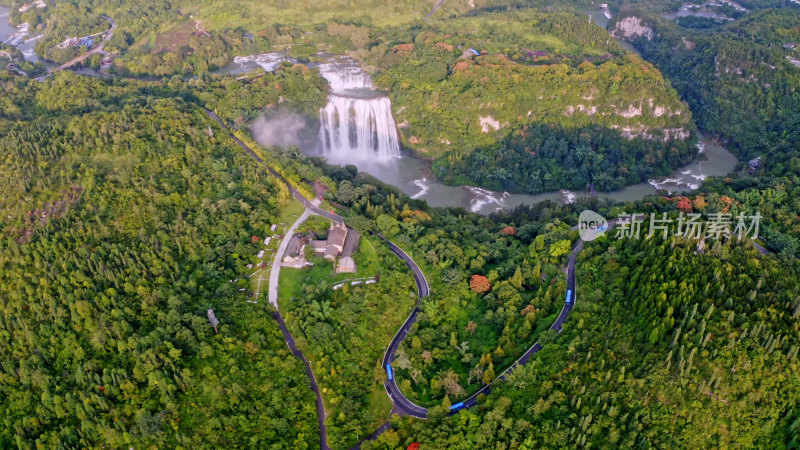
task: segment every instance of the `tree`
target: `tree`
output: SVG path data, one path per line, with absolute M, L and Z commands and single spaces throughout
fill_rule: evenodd
M 490 363 L 487 369 L 483 372 L 482 379 L 484 384 L 488 384 L 490 383 L 494 380 L 495 376 L 494 367 L 493 369 L 493 364 Z
M 553 259 L 555 261 L 562 256 L 568 254 L 571 248 L 571 241 L 567 239 L 563 239 L 556 242 L 551 245 L 549 250 L 549 254 Z
M 678 201 L 676 206 L 678 210 L 682 211 L 687 213 L 692 211 L 692 202 L 686 197 L 679 197 Z
M 522 289 L 522 287 L 524 279 L 522 273 L 522 272 L 519 266 L 517 266 L 517 267 L 514 274 L 510 280 L 509 281 L 511 285 L 517 289 Z
M 516 236 L 517 234 L 517 230 L 512 226 L 505 226 L 501 231 L 501 233 L 507 236 Z
M 491 284 L 488 279 L 484 275 L 474 274 L 470 279 L 470 289 L 477 294 L 482 295 L 488 292 L 491 288 Z
M 455 373 L 451 367 L 445 374 L 442 380 L 443 387 L 445 388 L 446 393 L 456 398 L 462 397 L 465 393 L 463 388 L 460 384 L 460 380 L 458 374 Z
M 383 236 L 390 238 L 399 233 L 400 229 L 399 222 L 393 217 L 386 214 L 382 214 L 377 217 L 376 221 L 378 229 Z

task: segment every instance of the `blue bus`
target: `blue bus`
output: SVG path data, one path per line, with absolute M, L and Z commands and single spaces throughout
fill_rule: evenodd
M 455 404 L 454 404 L 449 407 L 449 411 L 451 412 L 456 411 L 460 409 L 464 406 L 464 404 L 463 402 L 459 402 Z
M 569 305 L 571 304 L 572 298 L 572 291 L 571 289 L 567 291 L 566 296 L 566 304 Z
M 393 372 L 391 367 L 390 364 L 386 364 L 385 367 L 386 367 L 386 371 L 388 376 L 388 380 L 391 381 L 393 380 Z

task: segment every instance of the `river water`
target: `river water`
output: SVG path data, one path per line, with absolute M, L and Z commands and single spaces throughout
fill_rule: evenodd
M 9 18 L 9 8 L 4 6 L 0 6 L 0 43 L 12 45 L 18 48 L 23 54 L 25 60 L 34 63 L 40 60 L 35 53 L 34 48 L 37 40 L 41 38 L 41 35 L 31 36 L 27 24 L 23 24 L 18 27 L 13 26 L 8 22 Z
M 431 176 L 429 163 L 414 157 L 401 150 L 397 138 L 388 95 L 374 89 L 368 76 L 346 58 L 332 58 L 323 63 L 315 63 L 332 86 L 328 105 L 320 111 L 319 122 L 308 121 L 308 127 L 320 126 L 305 132 L 312 138 L 299 140 L 297 144 L 304 153 L 324 157 L 334 164 L 351 164 L 383 181 L 396 187 L 413 198 L 424 199 L 432 206 L 449 207 L 463 207 L 471 211 L 485 214 L 526 204 L 549 200 L 561 203 L 568 203 L 585 194 L 564 190 L 534 194 L 518 194 L 492 191 L 472 186 L 447 186 L 437 181 Z M 628 186 L 617 191 L 595 194 L 601 198 L 608 197 L 618 201 L 636 201 L 663 189 L 671 194 L 698 189 L 705 178 L 711 176 L 723 176 L 731 172 L 738 162 L 734 155 L 700 135 L 698 160 L 679 169 L 667 176 Z M 240 74 L 259 67 L 272 70 L 284 61 L 291 61 L 283 52 L 240 58 L 221 71 L 225 73 Z M 286 129 L 284 115 L 258 120 L 254 126 L 253 134 L 257 141 L 267 145 L 276 142 L 276 137 Z M 331 145 L 330 136 L 337 136 L 336 145 Z M 598 14 L 607 21 L 602 12 Z
M 581 194 L 565 190 L 535 194 L 516 194 L 496 192 L 469 186 L 448 186 L 434 180 L 430 174 L 429 163 L 411 156 L 400 149 L 395 138 L 387 133 L 395 127 L 387 95 L 373 89 L 368 77 L 354 69 L 352 60 L 339 58 L 337 62 L 332 57 L 326 62 L 312 63 L 308 66 L 324 66 L 322 71 L 330 83 L 342 82 L 343 92 L 331 94 L 329 105 L 321 111 L 322 128 L 308 131 L 318 136 L 316 145 L 301 145 L 301 150 L 310 154 L 326 156 L 332 163 L 351 164 L 385 182 L 395 186 L 411 197 L 426 200 L 431 206 L 448 207 L 463 207 L 483 214 L 547 200 L 563 203 L 574 201 Z M 697 189 L 705 177 L 726 175 L 735 167 L 737 160 L 730 152 L 701 136 L 700 145 L 704 158 L 679 169 L 668 176 L 629 186 L 617 191 L 597 195 L 621 201 L 633 201 L 657 192 L 657 187 L 673 193 Z M 236 58 L 219 73 L 241 74 L 257 68 L 273 70 L 284 61 L 296 62 L 282 52 Z M 21 30 L 8 23 L 8 8 L 0 6 L 0 42 L 8 41 L 22 50 L 27 60 L 33 62 L 38 60 L 33 50 L 35 39 L 22 35 Z M 323 139 L 326 120 L 330 128 L 335 129 L 339 144 L 335 146 L 319 144 Z M 593 21 L 604 28 L 609 20 L 601 10 L 588 12 Z M 346 77 L 337 76 L 337 63 L 342 68 L 341 73 L 347 73 Z M 349 108 L 358 112 L 348 116 L 348 104 L 359 108 Z M 634 51 L 628 43 L 617 41 L 627 49 Z M 359 129 L 359 119 L 367 130 Z M 345 132 L 349 130 L 357 130 L 350 135 Z M 374 145 L 369 142 L 375 136 Z

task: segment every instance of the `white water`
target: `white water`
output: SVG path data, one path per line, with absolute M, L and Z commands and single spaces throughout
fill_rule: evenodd
M 42 37 L 41 35 L 28 38 L 30 27 L 29 23 L 24 23 L 18 26 L 12 26 L 8 21 L 9 8 L 0 5 L 0 43 L 11 45 L 18 48 L 23 54 L 24 60 L 34 63 L 40 61 L 34 51 L 35 41 Z
M 400 147 L 389 98 L 375 90 L 369 77 L 353 60 L 338 58 L 320 65 L 320 73 L 330 84 L 331 88 L 327 105 L 320 110 L 320 129 L 318 137 L 317 150 L 331 162 L 349 164 L 361 161 L 382 163 L 394 160 L 400 157 Z
M 321 122 L 328 121 L 317 133 L 317 145 L 298 146 L 306 153 L 318 155 L 327 149 L 323 155 L 332 163 L 344 165 L 351 164 L 387 183 L 397 187 L 413 198 L 426 200 L 432 207 L 461 207 L 484 214 L 547 200 L 563 203 L 570 203 L 587 194 L 565 190 L 533 194 L 514 194 L 496 192 L 470 186 L 446 186 L 432 178 L 427 162 L 411 157 L 401 157 L 390 103 L 383 93 L 375 90 L 369 77 L 350 60 L 339 57 L 316 66 L 331 84 L 328 106 L 320 110 Z M 725 149 L 701 136 L 697 151 L 705 154 L 706 158 L 692 162 L 667 176 L 649 180 L 609 193 L 598 193 L 597 197 L 610 197 L 618 201 L 634 201 L 656 193 L 658 189 L 664 189 L 670 193 L 684 192 L 699 188 L 702 180 L 709 176 L 722 176 L 728 174 L 737 163 L 736 158 Z M 263 134 L 286 133 L 287 126 L 281 125 L 271 128 L 258 124 L 254 129 L 254 137 L 262 143 L 274 145 L 263 139 Z M 224 73 L 241 73 L 260 67 L 254 59 L 243 59 L 227 68 Z M 280 59 L 279 55 L 261 58 L 262 62 Z M 599 9 L 596 14 L 605 19 Z M 383 137 L 379 140 L 379 128 Z
M 676 171 L 668 177 L 648 180 L 648 182 L 653 188 L 666 190 L 670 195 L 674 194 L 698 189 L 703 181 L 710 176 L 720 176 L 725 175 L 733 169 L 736 163 L 736 159 L 725 150 L 718 146 L 711 144 L 708 160 L 699 159 Z M 706 153 L 707 142 L 701 140 L 697 146 L 698 150 L 698 154 Z
M 465 186 L 471 195 L 470 207 L 470 211 L 475 212 L 481 212 L 486 205 L 495 205 L 495 210 L 505 208 L 505 200 L 511 195 L 507 192 L 500 193 L 488 190 L 483 188 L 471 186 Z
M 418 192 L 410 196 L 412 199 L 416 199 L 424 197 L 430 189 L 427 178 L 424 177 L 413 181 L 410 183 L 419 188 Z
M 239 67 L 241 71 L 246 71 L 249 64 L 255 64 L 260 67 L 269 72 L 275 70 L 279 65 L 285 61 L 293 63 L 295 62 L 293 59 L 289 58 L 285 52 L 275 52 L 255 55 L 241 56 L 236 56 L 232 63 Z
M 319 65 L 321 75 L 328 81 L 334 93 L 346 94 L 365 89 L 374 90 L 374 86 L 370 78 L 355 61 L 347 58 L 336 58 Z

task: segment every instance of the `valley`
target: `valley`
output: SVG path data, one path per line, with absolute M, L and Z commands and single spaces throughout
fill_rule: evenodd
M 796 448 L 800 443 L 798 352 L 800 345 L 800 142 L 798 112 L 800 5 L 779 1 L 667 2 L 624 0 L 607 4 L 505 0 L 189 2 L 78 0 L 24 2 L 6 0 L 0 9 L 0 344 L 0 446 L 11 448 L 68 447 L 404 449 L 475 448 Z

